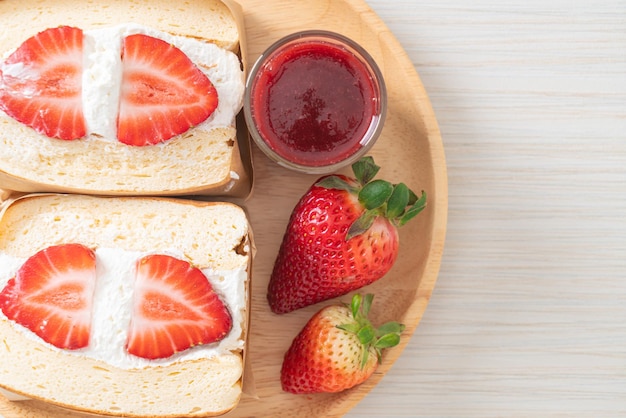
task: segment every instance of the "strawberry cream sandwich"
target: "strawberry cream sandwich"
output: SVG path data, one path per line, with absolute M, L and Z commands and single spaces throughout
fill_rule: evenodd
M 248 281 L 252 249 L 248 222 L 242 209 L 233 204 L 143 197 L 94 197 L 82 195 L 39 194 L 23 197 L 7 203 L 0 216 L 0 388 L 13 393 L 79 411 L 118 416 L 209 416 L 221 414 L 235 407 L 241 398 L 248 309 Z
M 220 1 L 191 1 L 182 6 L 163 0 L 130 3 L 122 0 L 93 4 L 71 1 L 0 1 L 0 23 L 4 29 L 0 35 L 0 188 L 26 192 L 68 192 L 115 195 L 225 195 L 245 197 L 250 189 L 250 162 L 247 136 L 237 134 L 237 116 L 241 110 L 244 90 L 244 73 L 240 55 L 241 34 L 238 15 Z

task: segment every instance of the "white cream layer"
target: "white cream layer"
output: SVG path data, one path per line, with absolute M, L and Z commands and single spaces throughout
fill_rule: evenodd
M 83 57 L 82 96 L 83 110 L 88 134 L 93 134 L 109 141 L 117 141 L 116 124 L 121 89 L 122 69 L 121 53 L 123 37 L 135 34 L 144 34 L 161 39 L 175 46 L 185 53 L 212 82 L 218 93 L 218 105 L 213 114 L 195 128 L 207 131 L 214 128 L 234 126 L 236 116 L 242 108 L 245 85 L 244 75 L 238 56 L 232 52 L 212 43 L 182 36 L 177 36 L 133 23 L 127 23 L 115 26 L 83 31 Z M 11 65 L 1 62 L 0 69 L 4 74 L 27 79 L 30 75 L 21 63 Z M 3 62 L 14 50 L 4 53 Z
M 212 82 L 218 93 L 218 107 L 210 117 L 196 128 L 206 130 L 216 127 L 233 126 L 237 114 L 242 106 L 244 87 L 244 76 L 239 59 L 235 54 L 214 44 L 196 39 L 182 36 L 176 36 L 136 24 L 128 23 L 111 27 L 84 31 L 83 48 L 83 60 L 84 67 L 82 81 L 83 110 L 86 122 L 88 133 L 97 135 L 109 140 L 116 140 L 116 122 L 120 96 L 122 72 L 121 50 L 123 38 L 135 34 L 144 34 L 161 39 L 175 46 L 185 53 L 204 73 Z
M 96 252 L 97 280 L 94 296 L 92 323 L 89 346 L 79 350 L 62 350 L 67 354 L 87 357 L 102 361 L 112 366 L 124 369 L 144 368 L 150 366 L 165 365 L 180 361 L 209 358 L 231 351 L 243 349 L 242 325 L 245 318 L 247 273 L 245 268 L 228 271 L 216 271 L 209 269 L 202 270 L 232 315 L 233 327 L 228 335 L 221 342 L 191 348 L 166 359 L 148 360 L 128 354 L 124 348 L 131 316 L 135 261 L 148 253 L 135 252 L 109 248 L 97 248 Z M 26 260 L 0 253 L 0 290 L 4 287 Z M 19 332 L 55 350 L 59 349 L 45 342 L 26 328 L 10 321 Z M 183 259 L 185 258 L 177 251 L 161 252 Z M 0 310 L 0 320 L 7 320 L 6 316 Z

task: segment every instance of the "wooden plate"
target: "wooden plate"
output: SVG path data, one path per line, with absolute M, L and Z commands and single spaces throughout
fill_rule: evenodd
M 255 171 L 255 184 L 252 196 L 245 204 L 251 218 L 257 249 L 252 278 L 252 303 L 248 358 L 254 381 L 236 409 L 224 416 L 231 417 L 294 417 L 298 416 L 331 417 L 344 415 L 375 386 L 400 355 L 423 315 L 437 279 L 444 243 L 447 215 L 447 177 L 443 147 L 436 120 L 427 95 L 411 62 L 393 35 L 363 0 L 328 0 L 322 1 L 300 0 L 238 0 L 243 9 L 247 36 L 247 66 L 251 66 L 262 51 L 282 36 L 305 29 L 323 29 L 339 32 L 357 41 L 375 58 L 385 77 L 389 96 L 388 116 L 382 135 L 370 153 L 382 168 L 379 176 L 393 182 L 403 181 L 415 191 L 426 190 L 429 200 L 427 209 L 400 230 L 400 253 L 396 264 L 387 276 L 366 289 L 376 294 L 372 315 L 377 324 L 396 318 L 407 325 L 401 345 L 385 352 L 383 363 L 368 381 L 357 387 L 339 394 L 322 394 L 313 396 L 293 395 L 281 392 L 279 375 L 282 358 L 292 339 L 312 314 L 325 303 L 281 316 L 271 313 L 266 303 L 266 289 L 269 276 L 291 209 L 316 177 L 287 171 L 271 162 L 254 146 L 252 151 Z M 78 417 L 83 415 L 58 409 L 36 401 L 9 402 L 0 397 L 0 415 L 7 417 Z

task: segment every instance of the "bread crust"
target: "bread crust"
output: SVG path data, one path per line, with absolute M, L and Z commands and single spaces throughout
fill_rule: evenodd
M 247 132 L 238 131 L 244 126 L 219 127 L 205 131 L 195 128 L 162 144 L 144 147 L 131 147 L 91 135 L 80 140 L 66 141 L 49 138 L 36 132 L 0 111 L 0 189 L 24 192 L 53 192 L 127 196 L 148 195 L 166 195 L 171 196 L 194 195 L 247 197 L 251 190 L 252 173 Z M 243 39 L 243 29 L 236 9 L 219 0 L 192 0 L 181 3 L 164 0 L 151 0 L 84 2 L 73 0 L 4 0 L 0 4 L 0 55 L 12 51 L 28 38 L 48 28 L 63 25 L 75 26 L 85 30 L 108 27 L 125 23 L 132 23 L 174 35 L 203 40 L 239 54 Z
M 250 272 L 251 246 L 248 221 L 242 209 L 231 203 L 194 201 L 168 198 L 130 197 L 100 197 L 73 195 L 41 194 L 24 196 L 6 204 L 0 214 L 0 254 L 26 258 L 42 248 L 64 242 L 79 242 L 92 247 L 118 248 L 130 251 L 158 251 L 171 249 L 174 244 L 196 267 L 220 270 L 243 268 Z M 0 313 L 0 387 L 14 393 L 78 411 L 114 416 L 195 417 L 220 415 L 234 408 L 241 397 L 243 381 L 244 350 L 240 349 L 221 353 L 212 357 L 158 364 L 136 369 L 122 369 L 98 360 L 56 349 L 20 329 Z M 244 341 L 247 333 L 248 283 L 246 279 L 245 290 L 246 307 L 242 319 L 240 338 Z
M 0 13 L 4 30 L 0 35 L 0 45 L 3 51 L 17 47 L 27 38 L 47 28 L 63 25 L 75 26 L 84 29 L 90 29 L 109 26 L 120 23 L 131 22 L 161 30 L 176 35 L 202 39 L 219 45 L 234 52 L 238 52 L 239 44 L 239 29 L 236 24 L 232 11 L 224 2 L 217 0 L 188 0 L 183 3 L 166 0 L 110 0 L 98 2 L 87 2 L 67 0 L 5 0 L 0 3 Z
M 239 354 L 227 354 L 214 358 L 183 362 L 137 370 L 123 370 L 92 359 L 74 356 L 53 350 L 36 341 L 31 340 L 18 331 L 6 320 L 1 320 L 0 325 L 1 337 L 0 354 L 4 360 L 0 360 L 0 374 L 10 377 L 11 382 L 1 381 L 0 387 L 20 395 L 77 411 L 113 416 L 158 417 L 200 417 L 221 415 L 234 408 L 239 401 L 241 394 L 243 365 Z

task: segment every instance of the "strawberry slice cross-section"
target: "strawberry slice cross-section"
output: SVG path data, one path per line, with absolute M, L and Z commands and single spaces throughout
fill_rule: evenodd
M 228 310 L 202 271 L 188 262 L 168 255 L 155 254 L 143 257 L 136 263 L 135 285 L 133 304 L 126 348 L 129 353 L 138 357 L 149 359 L 167 358 L 176 353 L 197 345 L 209 344 L 223 339 L 232 327 L 232 318 Z
M 0 308 L 6 317 L 27 328 L 47 342 L 61 349 L 75 350 L 86 347 L 89 343 L 92 315 L 92 308 L 96 277 L 96 261 L 94 251 L 80 244 L 63 244 L 45 248 L 27 259 L 0 293 Z
M 17 48 L 0 66 L 0 109 L 13 118 L 40 133 L 49 137 L 67 140 L 77 139 L 86 135 L 86 124 L 84 119 L 81 94 L 83 65 L 83 33 L 81 29 L 67 26 L 61 26 L 43 31 L 28 39 Z
M 160 143 L 182 133 L 206 120 L 215 110 L 218 104 L 217 90 L 204 73 L 178 48 L 160 39 L 141 34 L 124 37 L 122 53 L 122 86 L 117 124 L 119 141 L 129 145 L 140 146 Z

